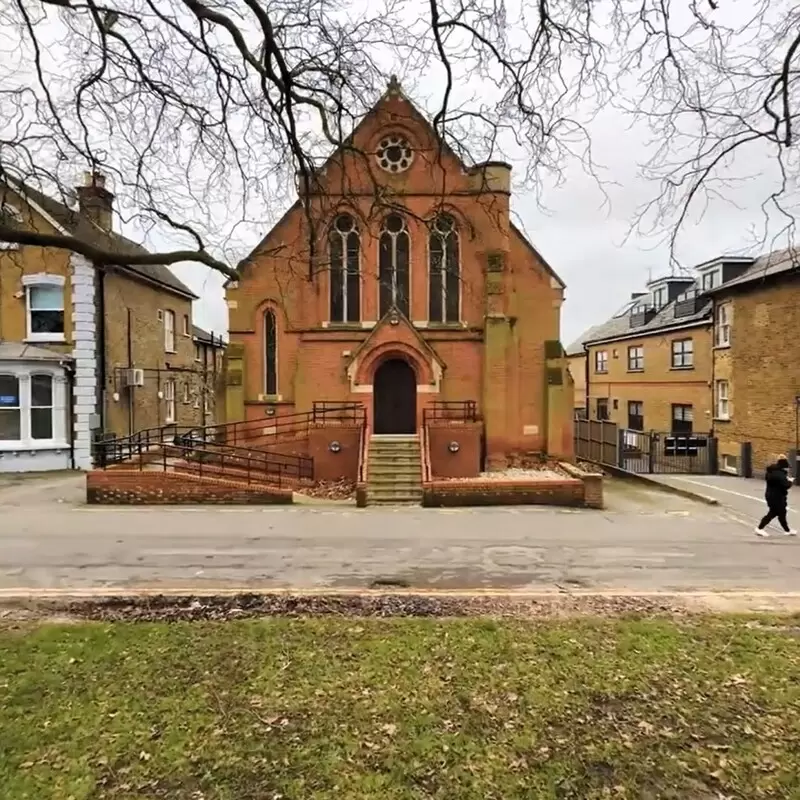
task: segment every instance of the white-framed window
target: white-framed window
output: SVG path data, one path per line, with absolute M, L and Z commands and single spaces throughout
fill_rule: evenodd
M 628 371 L 640 371 L 644 369 L 644 355 L 643 346 L 632 345 L 628 347 Z
M 718 347 L 726 347 L 730 345 L 731 338 L 730 307 L 730 303 L 722 303 L 716 307 L 715 326 L 715 345 Z
M 189 315 L 183 315 L 183 326 L 182 330 L 183 336 L 187 337 L 191 335 L 190 324 L 190 320 Z
M 201 347 L 199 343 L 195 343 L 194 348 L 194 358 L 195 362 L 202 362 L 201 353 Z
M 171 310 L 165 310 L 163 314 L 164 330 L 164 347 L 166 352 L 171 353 L 176 352 L 175 341 L 175 313 Z
M 203 401 L 203 412 L 205 417 L 209 416 L 211 412 L 210 407 L 210 402 L 209 397 L 207 392 L 204 392 Z
M 191 401 L 191 387 L 189 381 L 184 382 L 182 392 L 182 402 L 185 404 L 189 404 Z
M 30 341 L 51 342 L 65 341 L 64 294 L 65 280 L 63 276 L 40 273 L 23 276 L 22 281 L 25 292 L 27 328 L 26 339 Z
M 32 374 L 30 381 L 31 391 L 30 406 L 30 435 L 33 440 L 52 440 L 54 427 L 54 405 L 53 376 L 48 374 Z
M 595 352 L 595 371 L 598 373 L 604 373 L 608 371 L 608 351 L 603 350 Z
M 729 384 L 727 380 L 717 380 L 715 386 L 715 393 L 716 415 L 717 419 L 725 420 L 730 419 L 729 392 Z
M 164 383 L 165 420 L 165 424 L 170 424 L 175 422 L 176 418 L 175 389 L 175 381 L 172 378 Z
M 38 366 L 29 372 L 29 365 L 15 364 L 8 366 L 0 376 L 0 450 L 36 449 L 52 447 L 57 448 L 67 447 L 67 381 L 60 369 L 54 372 Z
M 660 310 L 662 308 L 666 305 L 667 295 L 667 291 L 666 287 L 661 287 L 654 290 L 652 294 L 653 301 L 653 305 L 656 310 Z
M 738 460 L 737 456 L 729 454 L 722 454 L 722 463 L 721 467 L 722 471 L 734 474 L 738 474 Z
M 703 274 L 701 280 L 701 286 L 703 292 L 711 289 L 718 285 L 718 279 L 719 273 L 716 269 Z
M 671 344 L 672 350 L 671 367 L 677 369 L 693 367 L 693 340 L 690 338 L 685 339 L 673 340 Z
M 21 402 L 20 383 L 17 375 L 7 374 L 0 374 L 0 442 L 17 441 L 22 438 L 21 411 Z

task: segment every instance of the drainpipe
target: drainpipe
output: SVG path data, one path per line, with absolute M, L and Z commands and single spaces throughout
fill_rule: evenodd
M 105 266 L 100 266 L 97 270 L 97 310 L 98 322 L 97 326 L 98 336 L 97 348 L 99 360 L 98 371 L 98 381 L 100 424 L 100 430 L 105 433 L 106 417 L 106 326 L 105 277 Z
M 584 361 L 585 384 L 585 411 L 587 420 L 591 418 L 589 404 L 590 393 L 589 378 L 590 374 L 589 363 L 589 351 L 584 344 L 585 362 Z
M 74 365 L 70 362 L 62 362 L 62 366 L 64 366 L 67 383 L 67 392 L 68 424 L 70 447 L 70 470 L 76 470 L 74 423 L 75 418 L 74 409 Z
M 131 309 L 127 307 L 127 349 L 128 371 L 132 370 L 133 364 L 132 324 L 131 317 Z M 129 435 L 133 435 L 134 431 L 134 391 L 130 389 L 127 391 L 128 401 L 128 419 Z

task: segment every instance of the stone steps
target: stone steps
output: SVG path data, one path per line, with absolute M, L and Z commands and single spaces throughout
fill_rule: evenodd
M 367 505 L 419 505 L 422 499 L 422 488 L 420 456 L 420 444 L 418 436 L 374 436 L 370 439 L 368 452 L 367 493 Z

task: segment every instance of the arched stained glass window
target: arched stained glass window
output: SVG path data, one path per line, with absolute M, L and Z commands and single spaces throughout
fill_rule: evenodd
M 384 221 L 381 232 L 379 247 L 379 316 L 383 317 L 393 305 L 404 314 L 409 316 L 409 281 L 410 239 L 405 220 L 398 214 L 390 214 Z
M 360 318 L 360 239 L 355 221 L 350 214 L 340 214 L 334 221 L 329 232 L 330 288 L 330 322 L 358 322 Z
M 450 215 L 442 214 L 437 217 L 431 225 L 429 237 L 429 321 L 445 323 L 460 321 L 460 284 L 459 235 L 455 221 Z

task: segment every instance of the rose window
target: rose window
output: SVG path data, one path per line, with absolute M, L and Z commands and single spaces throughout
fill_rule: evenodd
M 379 166 L 386 171 L 392 173 L 398 173 L 407 170 L 413 161 L 413 151 L 407 139 L 399 134 L 392 134 L 382 139 L 379 144 L 376 155 Z

